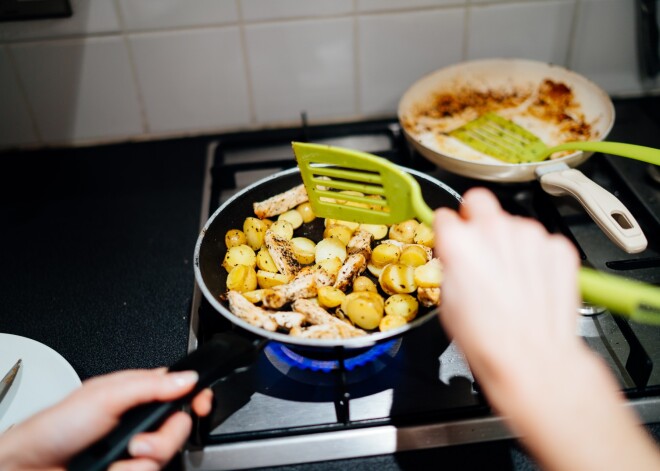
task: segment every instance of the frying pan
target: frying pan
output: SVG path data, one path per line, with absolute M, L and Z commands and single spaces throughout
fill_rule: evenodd
M 503 162 L 480 153 L 447 136 L 446 132 L 477 118 L 477 114 L 466 113 L 433 121 L 419 111 L 429 106 L 439 94 L 446 94 L 460 100 L 466 95 L 461 90 L 472 89 L 484 92 L 529 92 L 535 90 L 546 79 L 569 86 L 578 108 L 569 112 L 576 116 L 582 115 L 591 128 L 590 141 L 604 140 L 613 126 L 615 113 L 612 101 L 604 91 L 585 77 L 561 67 L 541 62 L 518 59 L 488 59 L 461 63 L 438 70 L 420 79 L 405 92 L 399 103 L 398 116 L 407 139 L 420 154 L 444 169 L 466 177 L 495 182 L 521 182 L 539 180 L 544 191 L 556 196 L 567 194 L 574 196 L 610 239 L 626 252 L 635 253 L 646 249 L 647 241 L 634 217 L 618 199 L 574 168 L 588 159 L 593 153 L 576 151 L 558 158 L 535 163 L 514 164 Z M 558 125 L 520 115 L 519 108 L 497 110 L 503 116 L 522 125 L 542 139 L 548 145 L 555 145 L 567 140 Z
M 216 311 L 241 329 L 224 332 L 214 336 L 212 340 L 203 344 L 200 348 L 170 367 L 170 371 L 196 370 L 200 376 L 194 390 L 181 399 L 167 403 L 152 403 L 134 408 L 122 416 L 120 423 L 112 432 L 76 456 L 68 465 L 69 470 L 89 471 L 106 469 L 112 462 L 126 455 L 126 449 L 132 436 L 138 433 L 155 429 L 171 414 L 186 404 L 202 389 L 248 367 L 256 361 L 259 351 L 267 342 L 274 341 L 290 345 L 302 350 L 325 353 L 339 349 L 356 352 L 391 339 L 436 318 L 437 308 L 421 308 L 416 320 L 397 329 L 346 339 L 312 339 L 293 337 L 283 333 L 271 332 L 252 325 L 231 313 L 227 302 L 222 300 L 226 287 L 227 272 L 221 265 L 226 252 L 225 235 L 228 230 L 242 227 L 246 217 L 253 215 L 253 203 L 264 200 L 302 183 L 298 168 L 292 168 L 258 181 L 235 195 L 221 206 L 210 218 L 201 232 L 196 244 L 194 254 L 194 268 L 196 280 L 204 296 Z M 424 200 L 433 208 L 444 206 L 457 209 L 461 201 L 460 195 L 445 184 L 417 171 L 404 169 L 415 177 L 420 185 Z M 296 230 L 295 236 L 305 236 L 317 241 L 322 238 L 323 221 L 318 219 Z
M 283 192 L 303 182 L 298 169 L 294 168 L 273 175 L 246 188 L 224 204 L 212 215 L 203 229 L 196 245 L 194 263 L 196 280 L 203 294 L 210 304 L 222 315 L 238 326 L 261 337 L 287 344 L 307 348 L 327 350 L 339 347 L 350 349 L 366 348 L 400 335 L 435 317 L 436 309 L 421 309 L 417 318 L 399 329 L 346 339 L 313 339 L 292 337 L 284 333 L 270 332 L 255 326 L 237 317 L 229 311 L 228 303 L 221 299 L 226 290 L 227 272 L 220 265 L 227 250 L 224 241 L 225 233 L 231 228 L 241 228 L 246 217 L 253 215 L 252 204 Z M 432 207 L 448 206 L 456 209 L 461 201 L 460 195 L 448 186 L 422 173 L 409 169 L 403 169 L 415 177 L 420 185 L 424 199 Z M 324 227 L 322 219 L 317 219 L 297 230 L 294 236 L 304 236 L 316 241 L 321 240 Z

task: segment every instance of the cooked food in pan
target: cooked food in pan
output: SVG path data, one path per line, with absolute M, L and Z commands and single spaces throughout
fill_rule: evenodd
M 309 224 L 319 224 L 310 206 L 303 186 L 298 186 L 253 205 L 255 215 L 246 215 L 242 228 L 232 228 L 225 233 L 226 252 L 221 267 L 228 272 L 226 299 L 233 314 L 257 327 L 305 338 L 349 338 L 397 328 L 415 319 L 420 308 L 438 306 L 441 301 L 441 263 L 432 256 L 433 234 L 429 227 L 415 220 L 409 220 L 389 227 L 326 219 L 323 223 L 322 237 L 315 241 L 306 236 L 314 232 L 306 230 Z
M 583 111 L 570 86 L 561 81 L 547 78 L 537 84 L 509 85 L 498 87 L 479 87 L 473 84 L 461 84 L 439 89 L 426 100 L 416 103 L 402 118 L 402 123 L 407 132 L 432 148 L 467 159 L 481 159 L 485 156 L 448 135 L 450 132 L 488 113 L 493 112 L 521 126 L 539 137 L 549 146 L 570 141 L 586 141 L 598 137 L 592 128 L 592 123 L 588 122 Z M 554 154 L 554 159 L 567 154 L 565 153 Z

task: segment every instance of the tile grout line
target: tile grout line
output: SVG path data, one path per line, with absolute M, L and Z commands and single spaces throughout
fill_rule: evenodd
M 6 53 L 9 61 L 12 75 L 13 75 L 20 93 L 22 102 L 25 107 L 29 117 L 32 129 L 35 134 L 38 145 L 46 147 L 47 143 L 44 139 L 38 124 L 36 113 L 30 101 L 26 90 L 20 75 L 15 57 L 10 47 L 8 46 L 2 46 Z
M 355 98 L 354 111 L 358 118 L 363 117 L 361 90 L 362 70 L 360 66 L 361 62 L 360 31 L 360 16 L 357 8 L 358 0 L 354 0 L 353 31 L 354 41 L 354 45 L 353 49 L 354 53 L 354 88 Z
M 466 5 L 465 3 L 464 8 L 465 16 L 464 14 L 462 37 L 463 42 L 461 50 L 462 56 L 462 60 L 464 61 L 468 60 L 469 46 L 469 30 L 470 22 L 472 11 L 472 0 L 467 0 Z
M 243 20 L 243 13 L 240 0 L 236 0 L 236 4 L 239 18 L 238 26 L 239 30 L 239 38 L 242 58 L 244 63 L 243 67 L 245 76 L 248 99 L 248 104 L 250 124 L 254 125 L 258 124 L 256 108 L 256 101 L 254 95 L 254 89 L 251 70 L 249 63 L 249 55 L 247 49 L 247 41 L 245 28 L 245 24 Z
M 565 64 L 567 68 L 572 69 L 573 53 L 573 45 L 575 42 L 577 34 L 577 30 L 579 19 L 582 9 L 581 4 L 581 0 L 575 0 L 573 8 L 573 12 L 571 24 L 569 32 L 568 44 L 568 48 L 566 52 L 565 59 Z
M 123 13 L 118 3 L 118 0 L 113 0 L 113 3 L 119 24 L 121 37 L 127 52 L 129 67 L 131 71 L 132 80 L 134 85 L 137 98 L 142 130 L 142 135 L 148 135 L 150 132 L 150 128 L 146 108 L 146 104 L 143 96 L 142 89 L 137 72 L 134 55 L 131 43 L 126 32 L 125 23 L 123 16 Z

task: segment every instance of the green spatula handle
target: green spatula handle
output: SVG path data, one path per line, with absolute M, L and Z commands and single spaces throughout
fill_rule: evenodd
M 586 268 L 581 268 L 579 275 L 579 283 L 583 299 L 592 304 L 605 307 L 613 313 L 624 316 L 633 321 L 646 324 L 660 325 L 660 287 L 636 281 Z
M 579 150 L 593 152 L 601 152 L 630 158 L 642 161 L 656 165 L 660 165 L 660 150 L 643 146 L 616 142 L 570 142 L 561 144 L 548 149 L 548 154 L 563 150 Z

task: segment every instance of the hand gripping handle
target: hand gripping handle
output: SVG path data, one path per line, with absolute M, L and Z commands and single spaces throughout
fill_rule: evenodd
M 195 370 L 199 375 L 199 379 L 193 390 L 183 397 L 171 402 L 154 402 L 135 407 L 127 412 L 121 417 L 119 425 L 107 435 L 74 457 L 66 468 L 71 471 L 88 471 L 105 470 L 110 464 L 119 459 L 128 457 L 127 448 L 130 439 L 136 434 L 157 429 L 169 416 L 191 401 L 196 394 L 213 383 L 243 370 L 253 364 L 257 354 L 264 342 L 252 342 L 231 331 L 216 336 L 209 342 L 171 366 L 168 371 L 178 371 Z

